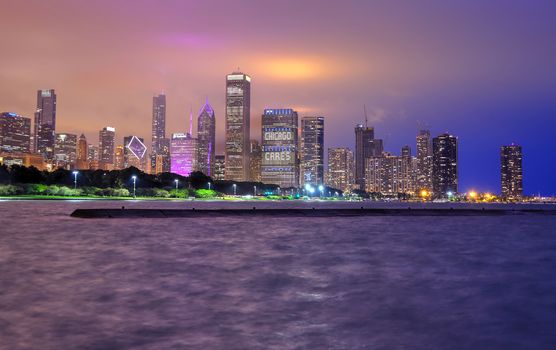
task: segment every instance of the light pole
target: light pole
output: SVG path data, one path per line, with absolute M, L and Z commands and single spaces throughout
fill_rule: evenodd
M 211 182 L 208 182 L 208 189 L 211 190 Z
M 234 196 L 238 195 L 237 194 L 237 190 L 236 192 L 237 188 L 237 185 L 235 184 L 233 184 L 233 188 Z
M 254 189 L 254 198 L 257 194 L 257 188 L 255 184 Z
M 321 194 L 321 197 L 325 196 L 324 195 L 324 189 L 323 185 L 319 185 L 319 190 Z
M 77 189 L 77 179 L 78 171 L 73 171 L 74 179 L 74 189 Z
M 173 180 L 175 181 L 175 189 L 178 190 L 178 183 L 179 183 L 178 179 Z
M 133 181 L 133 198 L 136 198 L 136 182 L 137 176 L 133 175 L 132 177 Z

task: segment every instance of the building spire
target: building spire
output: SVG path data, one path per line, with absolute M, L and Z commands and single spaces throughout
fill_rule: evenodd
M 368 118 L 367 113 L 366 106 L 364 103 L 364 108 L 365 124 L 365 129 L 369 128 L 368 127 Z
M 189 133 L 190 137 L 192 137 L 193 121 L 192 107 L 190 108 L 190 112 L 189 129 Z

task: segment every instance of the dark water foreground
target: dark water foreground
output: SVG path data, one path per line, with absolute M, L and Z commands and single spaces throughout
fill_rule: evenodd
M 76 208 L 104 207 L 106 203 L 88 202 L 0 201 L 0 349 L 552 349 L 556 348 L 556 216 L 544 215 L 511 215 L 444 217 L 384 216 L 343 217 L 200 217 L 165 220 L 135 218 L 83 220 L 68 216 Z M 183 208 L 192 204 L 111 202 L 109 206 L 132 208 Z M 203 203 L 204 208 L 226 207 L 235 204 Z

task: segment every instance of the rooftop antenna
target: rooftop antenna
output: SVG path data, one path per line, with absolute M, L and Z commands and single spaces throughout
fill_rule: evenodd
M 368 118 L 367 113 L 366 106 L 364 103 L 364 108 L 365 124 L 365 129 L 369 128 L 368 127 Z
M 189 129 L 189 134 L 191 138 L 192 136 L 192 126 L 193 120 L 192 107 L 190 108 L 190 112 Z

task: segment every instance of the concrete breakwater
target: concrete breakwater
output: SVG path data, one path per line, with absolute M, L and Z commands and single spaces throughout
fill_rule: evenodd
M 76 209 L 70 216 L 78 218 L 179 218 L 237 216 L 310 217 L 342 217 L 365 216 L 490 216 L 513 215 L 556 215 L 556 210 L 536 209 L 525 208 L 521 209 L 485 208 L 401 208 L 367 208 L 363 206 L 358 208 L 259 208 L 255 206 L 250 208 L 229 209 L 197 209 L 193 208 L 185 209 L 127 209 L 123 207 L 119 209 L 110 208 Z

